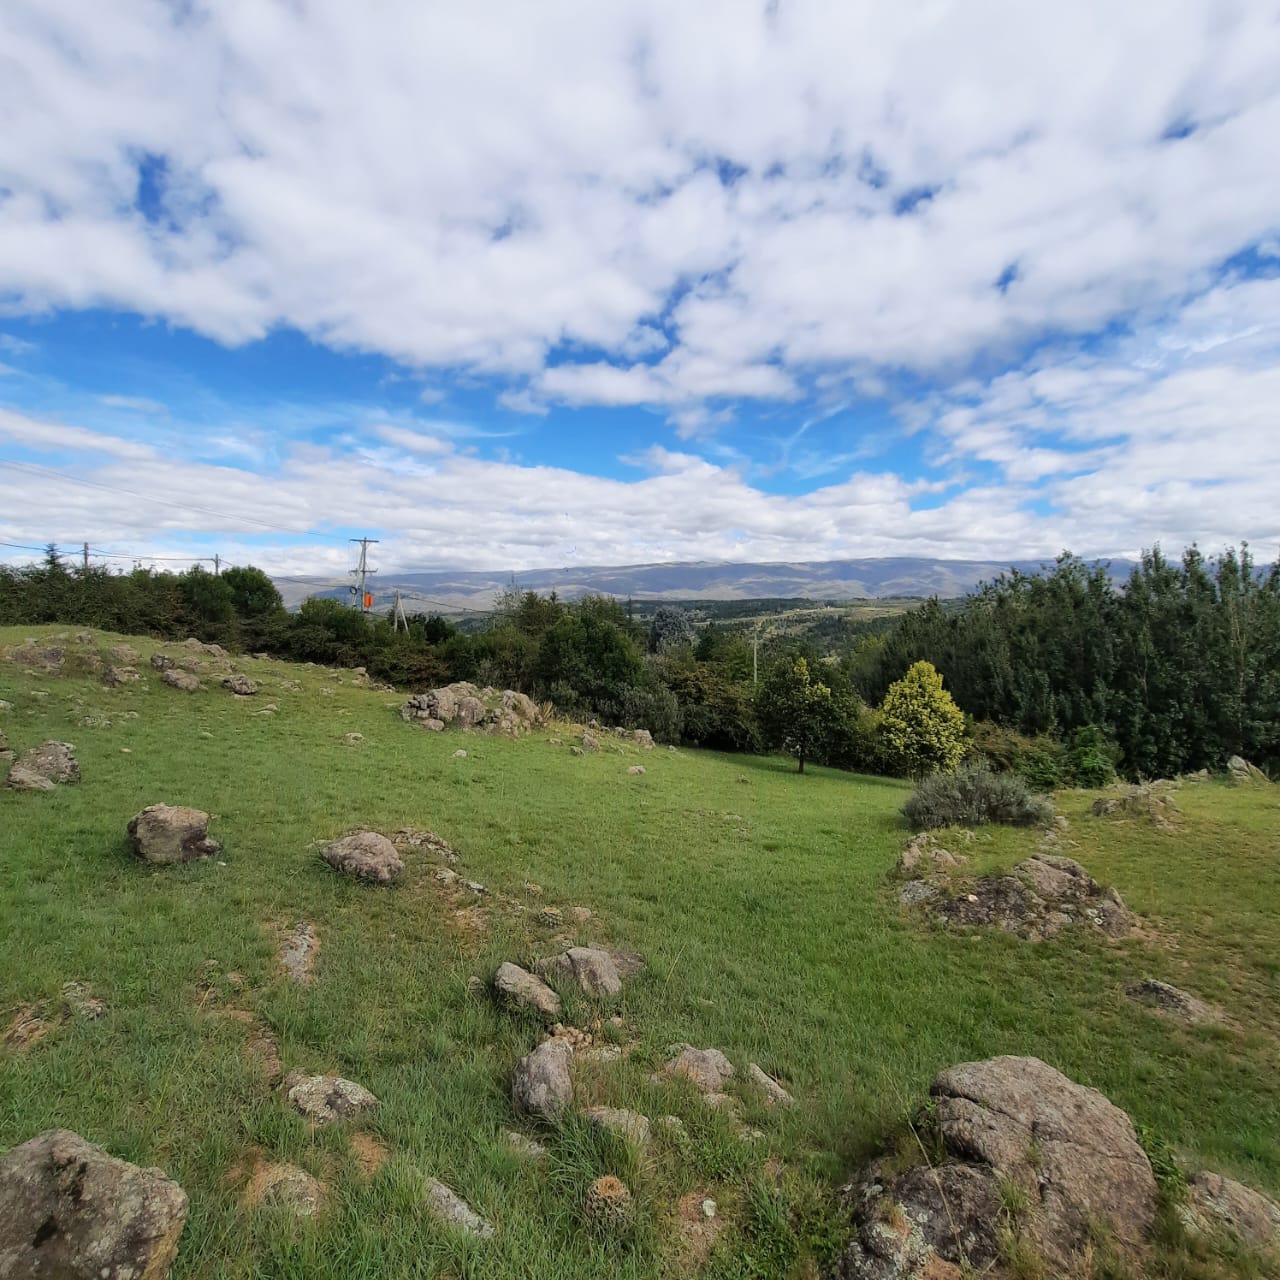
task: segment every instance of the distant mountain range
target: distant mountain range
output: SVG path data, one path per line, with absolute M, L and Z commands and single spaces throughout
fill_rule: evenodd
M 972 591 L 978 584 L 1012 568 L 1031 574 L 1041 570 L 1043 561 L 978 561 L 898 557 L 788 563 L 686 563 L 528 570 L 520 573 L 447 570 L 382 573 L 368 579 L 378 609 L 389 607 L 398 589 L 408 613 L 486 611 L 513 581 L 522 590 L 553 591 L 570 600 L 592 593 L 639 600 L 740 600 L 770 598 L 800 598 L 820 600 L 872 599 L 894 597 L 957 597 Z M 288 607 L 295 607 L 310 595 L 348 599 L 351 579 L 288 577 L 274 579 Z M 1132 562 L 1109 561 L 1110 571 L 1114 577 L 1127 577 Z

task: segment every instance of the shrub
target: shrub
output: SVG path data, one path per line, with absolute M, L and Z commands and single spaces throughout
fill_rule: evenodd
M 627 727 L 648 729 L 656 740 L 666 743 L 680 742 L 682 726 L 681 710 L 675 695 L 662 684 L 650 686 L 630 686 L 622 690 L 620 722 Z
M 1098 726 L 1088 725 L 1076 731 L 1066 755 L 1067 772 L 1074 785 L 1089 788 L 1099 788 L 1107 786 L 1116 779 L 1116 766 L 1117 750 Z
M 1013 773 L 997 774 L 984 764 L 969 764 L 952 773 L 934 773 L 921 780 L 902 810 L 913 829 L 924 830 L 955 826 L 972 826 L 994 823 L 1017 826 L 1046 825 L 1053 817 L 1053 806 L 1046 797 L 1033 794 L 1020 776 Z
M 887 763 L 890 767 L 911 777 L 919 777 L 933 770 L 950 771 L 959 765 L 964 755 L 966 727 L 963 714 L 943 685 L 942 677 L 931 663 L 922 661 L 912 665 L 903 677 L 888 689 L 881 707 L 881 734 Z
M 1062 783 L 1062 750 L 1058 743 L 1047 735 L 1027 736 L 1005 726 L 989 721 L 978 721 L 971 726 L 972 743 L 969 759 L 984 759 L 999 772 L 1009 771 L 1017 773 L 1036 791 L 1049 792 Z

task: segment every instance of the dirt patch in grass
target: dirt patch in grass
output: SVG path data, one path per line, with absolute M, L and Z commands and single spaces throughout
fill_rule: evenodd
M 18 1006 L 0 1041 L 4 1049 L 17 1052 L 24 1052 L 29 1050 L 43 1039 L 53 1027 L 60 1024 L 61 1019 L 49 1019 L 47 1006 L 42 1003 L 23 1003 Z
M 364 1132 L 351 1135 L 350 1144 L 360 1176 L 365 1180 L 371 1180 L 387 1163 L 390 1153 L 388 1147 L 378 1139 Z
M 679 1250 L 680 1275 L 701 1270 L 706 1264 L 715 1245 L 725 1226 L 725 1219 L 721 1215 L 715 1198 L 709 1188 L 692 1190 L 681 1197 L 676 1206 L 674 1226 Z M 717 1205 L 714 1216 L 707 1216 L 703 1206 L 708 1201 Z

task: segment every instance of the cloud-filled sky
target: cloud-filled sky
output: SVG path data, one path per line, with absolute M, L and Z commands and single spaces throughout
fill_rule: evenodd
M 497 568 L 711 559 L 773 560 L 885 555 L 1015 558 L 1250 541 L 1266 560 L 1280 552 L 1280 15 L 1276 0 L 1085 0 L 1059 7 L 988 0 L 880 3 L 497 0 L 480 7 L 332 0 L 8 0 L 0 9 L 0 544 L 4 560 L 51 540 L 126 557 L 219 555 L 284 573 L 344 571 L 352 535 L 376 536 L 383 566 Z

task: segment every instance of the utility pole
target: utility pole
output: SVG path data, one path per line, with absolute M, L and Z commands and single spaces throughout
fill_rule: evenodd
M 406 633 L 410 631 L 402 602 L 401 593 L 397 588 L 394 599 L 393 632 L 398 632 L 402 626 Z
M 215 576 L 220 575 L 220 555 L 216 552 L 214 558 L 215 570 Z
M 362 612 L 368 612 L 369 602 L 369 597 L 366 591 L 366 579 L 368 574 L 378 572 L 367 565 L 367 547 L 372 544 L 376 544 L 380 540 L 365 538 L 351 538 L 351 542 L 360 543 L 360 556 L 358 566 L 349 572 L 358 579 L 358 586 L 353 587 L 353 591 L 358 591 L 358 606 Z
M 89 569 L 89 545 L 86 540 L 83 544 L 83 567 L 85 572 L 87 573 Z
M 753 636 L 753 688 L 758 685 L 758 655 L 759 639 L 761 622 L 757 620 L 754 627 Z

